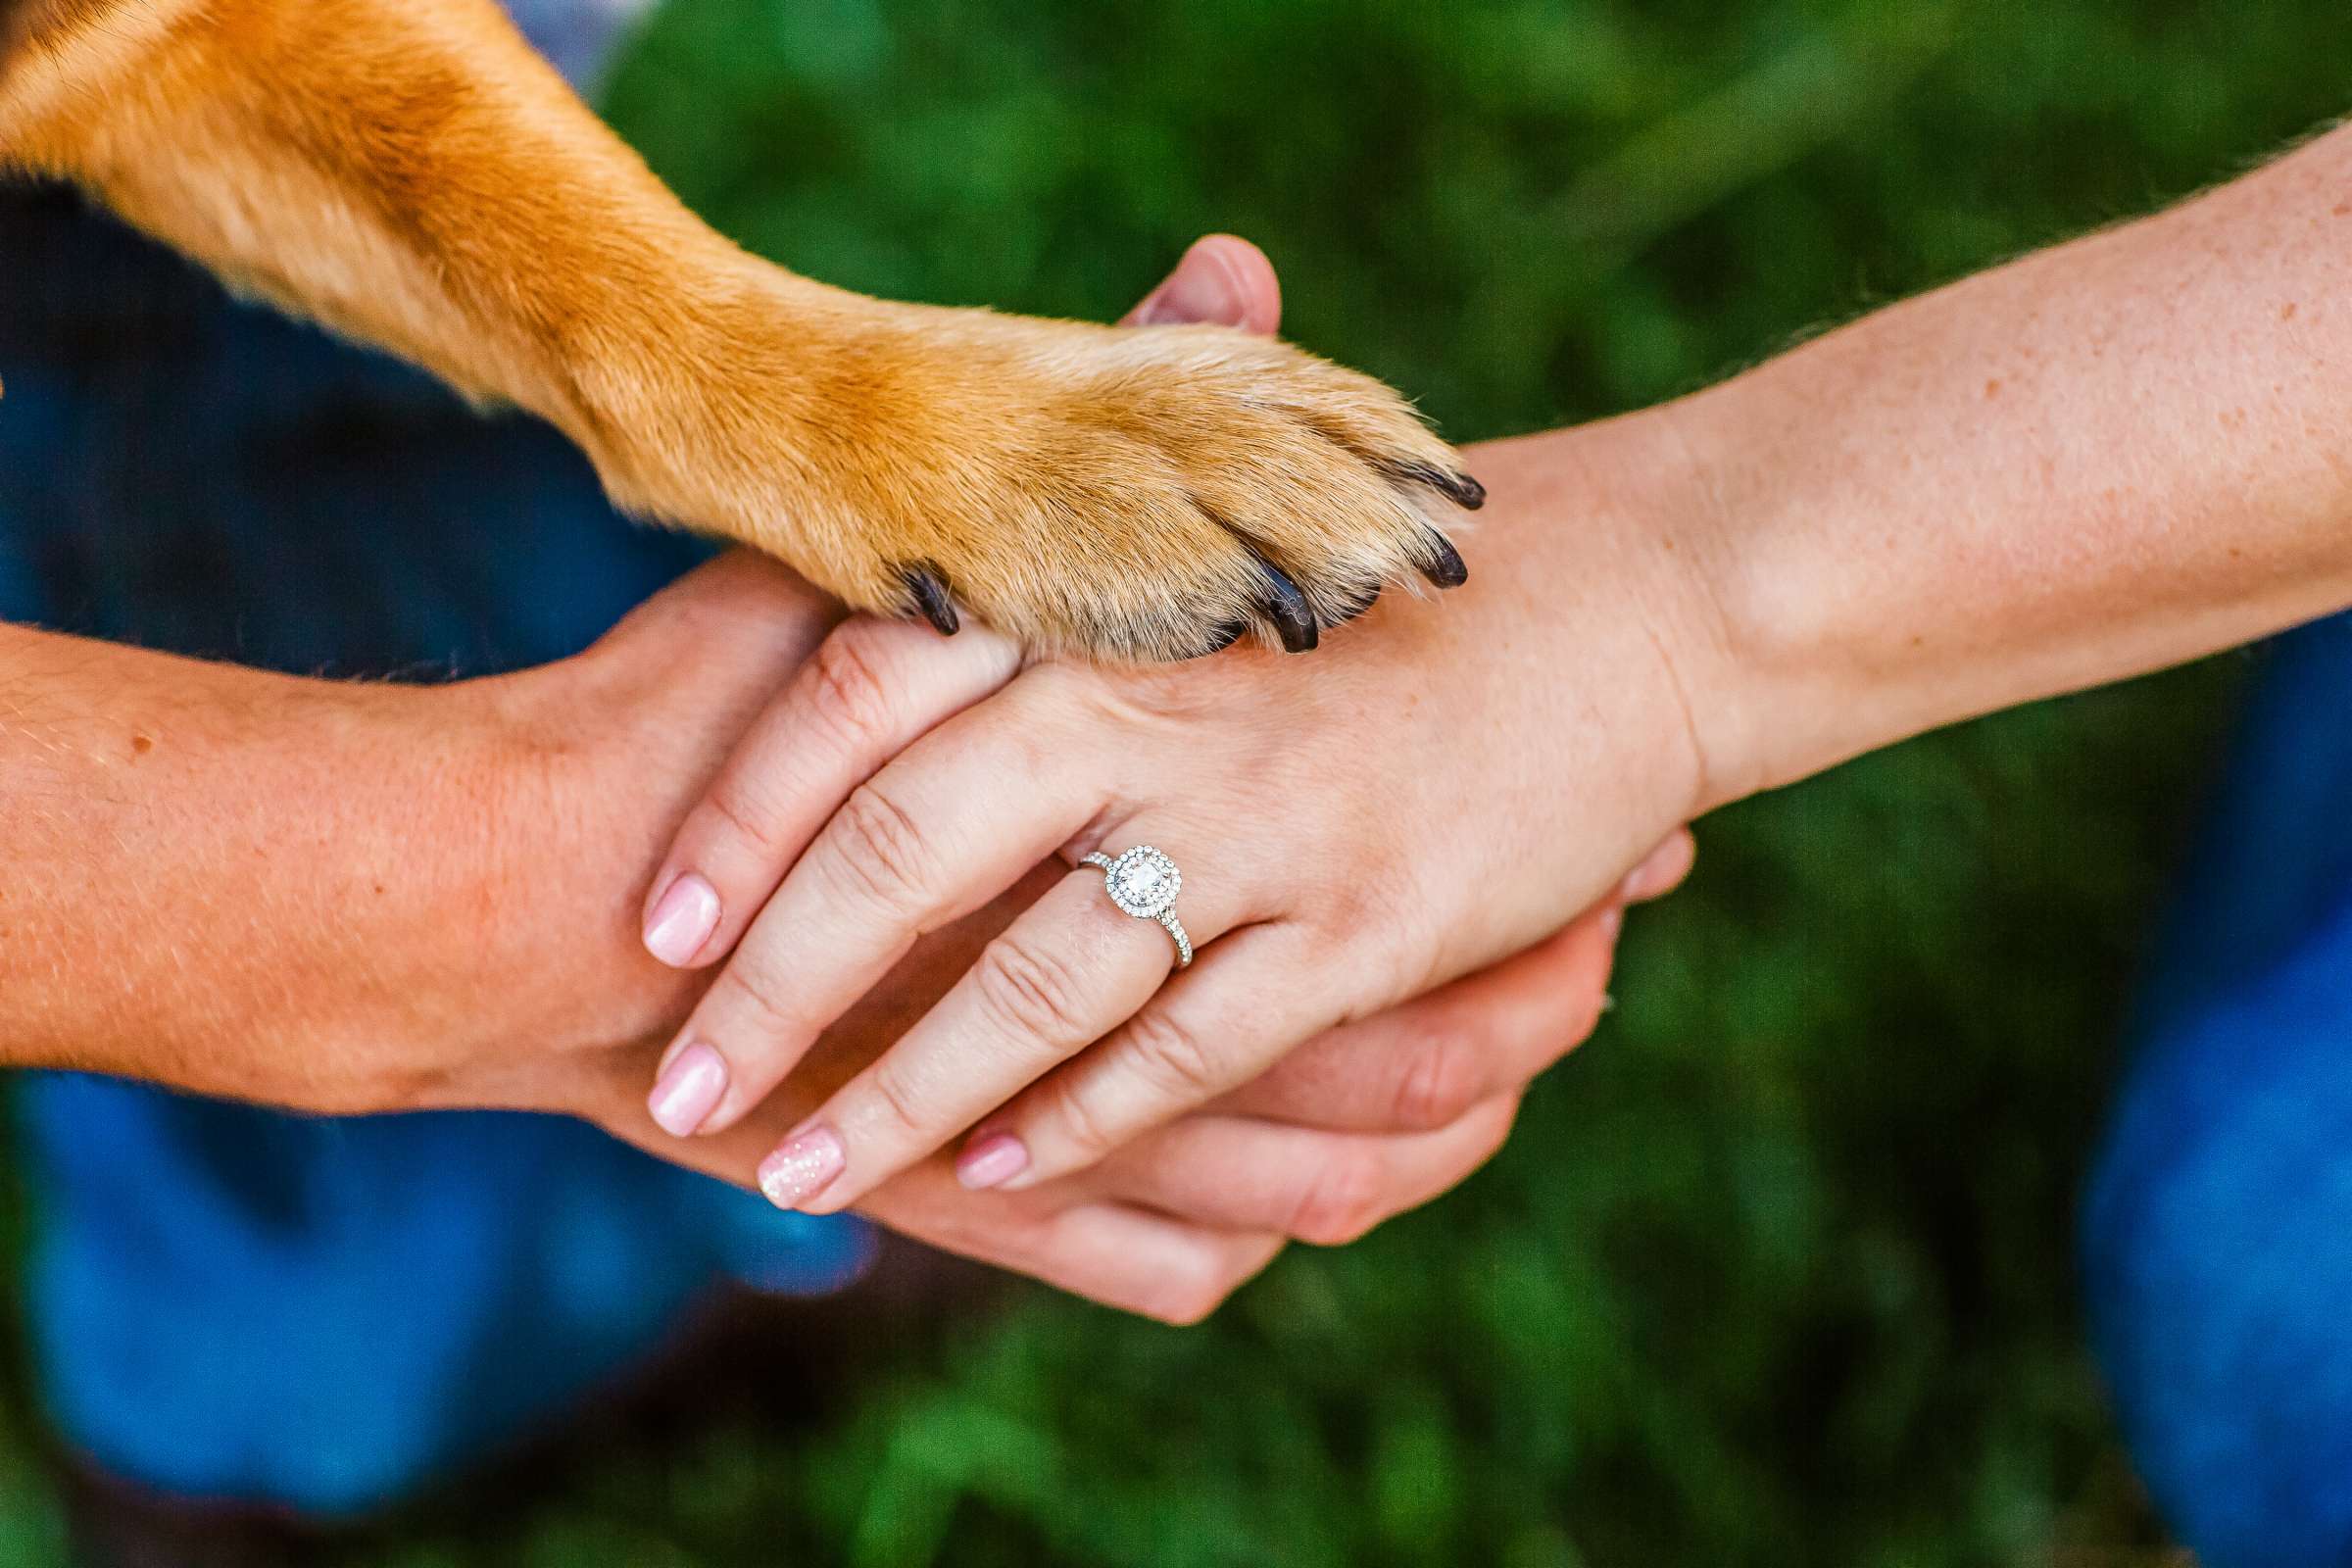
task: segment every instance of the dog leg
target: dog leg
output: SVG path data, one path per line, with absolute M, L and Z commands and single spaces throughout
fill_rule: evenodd
M 1215 327 L 1111 328 L 876 302 L 801 278 L 740 251 L 690 215 L 525 43 L 492 0 L 0 0 L 0 160 L 77 180 L 125 217 L 248 291 L 413 359 L 475 398 L 520 405 L 556 423 L 585 450 L 619 505 L 764 548 L 858 608 L 954 621 L 946 596 L 1035 646 L 1116 657 L 1168 659 L 1205 651 L 1253 624 L 1299 648 L 1406 571 L 1456 582 L 1462 566 L 1432 521 L 1479 496 L 1450 454 L 1385 386 L 1289 348 Z

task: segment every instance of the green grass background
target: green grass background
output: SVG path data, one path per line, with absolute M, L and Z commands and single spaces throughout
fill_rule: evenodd
M 878 1354 L 809 1417 L 721 1397 L 708 1419 L 610 1430 L 532 1481 L 441 1498 L 363 1540 L 348 1560 L 381 1564 L 884 1565 L 1794 1565 L 2152 1564 L 2168 1558 L 2130 1483 L 2082 1345 L 2072 1280 L 2070 1211 L 2109 1081 L 2132 970 L 2212 752 L 2237 662 L 2231 661 L 1934 736 L 1709 820 L 1690 890 L 1630 921 L 1614 1012 L 1592 1044 L 1538 1087 L 1507 1152 L 1457 1194 L 1344 1251 L 1294 1251 L 1202 1329 L 1158 1329 L 1032 1290 Z M 1202 230 L 1231 228 L 1263 242 L 1287 278 L 1292 336 L 1400 384 L 1462 440 L 1601 416 L 1685 391 L 1855 312 L 2220 179 L 2352 105 L 2340 0 L 674 0 L 633 53 L 609 96 L 614 120 L 695 205 L 753 247 L 820 277 L 884 294 L 1095 318 L 1120 312 Z M 48 1562 L 56 1516 L 20 1400 L 0 1448 L 0 1500 L 23 1561 Z

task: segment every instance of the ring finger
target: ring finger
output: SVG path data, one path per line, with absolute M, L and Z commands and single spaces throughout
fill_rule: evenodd
M 985 948 L 976 962 L 909 1032 L 838 1092 L 762 1164 L 762 1188 L 777 1203 L 822 1214 L 846 1206 L 914 1161 L 923 1158 L 1062 1062 L 1119 1027 L 1166 984 L 1177 956 L 1170 933 L 1121 910 L 1106 894 L 1104 872 L 1085 866 L 1069 874 Z M 1183 903 L 1182 919 L 1192 940 L 1204 945 L 1257 914 L 1242 877 L 1211 874 Z M 1132 824 L 1118 829 L 1118 843 L 1141 842 L 1141 832 Z

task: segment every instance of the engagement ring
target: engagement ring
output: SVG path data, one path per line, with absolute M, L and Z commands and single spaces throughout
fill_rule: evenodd
M 1178 970 L 1187 967 L 1193 960 L 1193 945 L 1173 907 L 1183 880 L 1177 866 L 1167 856 L 1152 846 L 1139 844 L 1114 857 L 1096 852 L 1085 857 L 1082 863 L 1100 867 L 1105 874 L 1105 887 L 1112 904 L 1131 916 L 1157 921 L 1168 933 L 1176 946 Z

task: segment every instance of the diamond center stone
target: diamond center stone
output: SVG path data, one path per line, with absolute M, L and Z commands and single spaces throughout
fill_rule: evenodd
M 1172 861 L 1149 847 L 1139 847 L 1120 857 L 1107 881 L 1114 902 L 1125 911 L 1140 916 L 1155 916 L 1173 905 L 1181 880 Z

